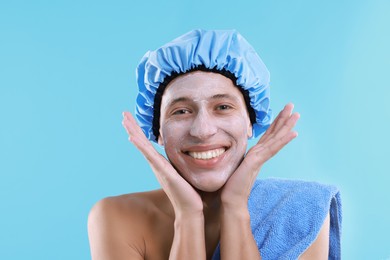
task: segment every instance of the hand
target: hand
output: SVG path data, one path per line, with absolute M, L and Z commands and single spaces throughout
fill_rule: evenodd
M 172 203 L 176 215 L 183 214 L 190 216 L 195 213 L 203 213 L 203 204 L 200 196 L 192 186 L 183 178 L 178 173 L 167 159 L 157 152 L 151 143 L 146 137 L 136 122 L 130 112 L 123 112 L 123 119 L 122 123 L 129 135 L 129 139 L 146 158 L 163 189 Z
M 221 195 L 221 200 L 223 205 L 231 206 L 231 208 L 239 210 L 243 207 L 247 208 L 247 201 L 253 184 L 263 164 L 278 152 L 293 139 L 297 136 L 297 132 L 292 130 L 300 116 L 298 113 L 292 113 L 294 105 L 290 103 L 285 106 L 268 129 L 260 139 L 257 144 L 250 149 L 237 169 L 232 175 L 224 186 Z

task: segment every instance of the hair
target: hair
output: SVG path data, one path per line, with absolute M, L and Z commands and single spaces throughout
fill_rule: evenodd
M 232 80 L 233 84 L 237 87 L 242 94 L 248 111 L 250 120 L 253 126 L 256 121 L 256 115 L 254 109 L 251 107 L 250 102 L 249 92 L 238 85 L 237 84 L 237 78 L 234 74 L 229 71 L 225 69 L 209 68 L 203 65 L 198 65 L 184 72 L 172 72 L 171 75 L 165 77 L 163 82 L 159 86 L 156 92 L 154 99 L 154 106 L 153 115 L 152 130 L 157 142 L 158 141 L 160 124 L 161 108 L 161 102 L 164 91 L 171 81 L 179 76 L 192 72 L 197 71 L 212 72 L 220 74 Z

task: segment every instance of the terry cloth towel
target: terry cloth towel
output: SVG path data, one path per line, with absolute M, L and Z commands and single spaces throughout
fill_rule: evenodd
M 248 202 L 252 232 L 256 241 L 259 250 L 263 260 L 274 259 L 298 259 L 301 254 L 305 252 L 316 239 L 319 232 L 329 211 L 330 214 L 330 222 L 329 259 L 341 259 L 341 254 L 340 241 L 342 216 L 340 194 L 336 187 L 313 182 L 279 179 L 272 178 L 263 180 L 256 180 L 252 189 Z M 213 260 L 220 259 L 220 249 L 219 244 L 213 256 Z

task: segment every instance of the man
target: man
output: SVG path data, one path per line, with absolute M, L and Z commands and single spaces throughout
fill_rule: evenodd
M 269 91 L 269 76 L 264 64 L 244 38 L 235 31 L 211 31 L 195 30 L 144 56 L 137 70 L 140 93 L 137 99 L 137 115 L 140 127 L 129 112 L 125 112 L 123 124 L 129 135 L 129 139 L 145 156 L 163 189 L 108 198 L 97 203 L 91 211 L 88 224 L 92 258 L 96 260 L 103 259 L 216 259 L 295 259 L 321 259 L 336 258 L 339 250 L 330 248 L 333 243 L 330 237 L 331 223 L 335 223 L 331 201 L 337 201 L 338 197 L 327 188 L 320 187 L 324 192 L 313 198 L 315 202 L 302 209 L 295 204 L 307 199 L 293 187 L 312 187 L 304 183 L 284 184 L 278 181 L 262 182 L 256 180 L 257 175 L 264 163 L 298 135 L 292 130 L 299 118 L 299 113 L 292 113 L 293 105 L 288 103 L 270 126 Z M 168 161 L 155 150 L 148 138 L 164 146 Z M 258 143 L 246 152 L 248 139 L 264 132 Z M 295 220 L 289 214 L 298 210 L 298 215 L 308 219 L 304 227 L 300 228 L 302 218 Z M 271 190 L 276 194 L 256 196 L 276 183 L 281 188 Z M 275 215 L 275 219 L 288 219 L 287 224 L 277 225 L 279 220 L 269 221 Z M 318 186 L 314 186 L 305 195 L 316 194 Z M 286 204 L 282 198 L 294 198 L 292 202 Z M 271 206 L 265 206 L 275 198 L 277 203 Z M 323 199 L 327 205 L 318 211 L 318 205 L 323 205 Z M 312 212 L 319 216 L 312 217 Z M 277 245 L 284 240 L 284 245 Z

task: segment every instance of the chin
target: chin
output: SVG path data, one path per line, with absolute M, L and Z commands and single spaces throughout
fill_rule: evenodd
M 204 192 L 211 193 L 216 192 L 222 188 L 224 186 L 222 185 L 216 185 L 212 186 L 210 185 L 206 185 L 208 186 L 204 186 L 194 187 L 198 190 Z
M 213 178 L 199 179 L 191 180 L 189 181 L 191 185 L 195 188 L 200 191 L 207 192 L 215 192 L 221 189 L 225 184 L 230 176 L 228 176 L 224 178 Z

